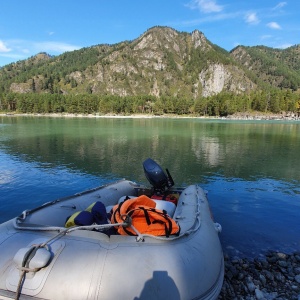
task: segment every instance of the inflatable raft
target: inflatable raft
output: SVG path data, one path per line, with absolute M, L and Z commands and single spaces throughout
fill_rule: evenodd
M 221 227 L 212 219 L 206 195 L 202 188 L 196 185 L 180 188 L 173 187 L 173 180 L 167 170 L 167 175 L 153 160 L 147 159 L 143 164 L 146 176 L 151 184 L 150 189 L 127 180 L 122 180 L 45 204 L 34 209 L 25 211 L 18 217 L 0 225 L 0 299 L 49 299 L 54 300 L 115 299 L 217 299 L 223 283 L 224 269 L 223 253 L 218 235 Z M 145 219 L 145 210 L 147 210 L 147 229 L 140 225 Z M 144 201 L 146 197 L 148 202 L 139 202 L 133 209 L 135 198 Z M 155 225 L 166 229 L 160 232 L 151 227 Z M 154 210 L 162 218 L 156 221 L 156 216 L 151 216 Z M 112 219 L 118 213 L 120 218 Z M 173 225 L 170 231 L 168 225 Z M 126 205 L 127 211 L 123 211 Z

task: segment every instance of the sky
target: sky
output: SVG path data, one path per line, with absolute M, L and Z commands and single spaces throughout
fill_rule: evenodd
M 113 44 L 128 40 L 133 40 L 137 38 L 153 26 L 167 26 L 182 32 L 190 33 L 198 29 L 213 43 L 229 51 L 239 45 L 250 46 L 264 45 L 270 47 L 283 49 L 300 43 L 300 0 L 294 0 L 280 1 L 276 0 L 166 0 L 44 0 L 0 0 L 0 67 L 10 63 L 29 58 L 41 52 L 45 52 L 51 55 L 58 55 L 65 52 L 100 44 Z

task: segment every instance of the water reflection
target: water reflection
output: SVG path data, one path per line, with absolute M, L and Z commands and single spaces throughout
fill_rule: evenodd
M 227 177 L 235 177 L 248 179 L 259 176 L 293 180 L 300 180 L 299 171 L 295 166 L 298 160 L 298 154 L 295 150 L 300 144 L 296 131 L 299 125 L 267 124 L 250 124 L 246 123 L 236 124 L 220 122 L 203 122 L 192 120 L 135 119 L 73 119 L 69 120 L 49 118 L 39 119 L 30 118 L 22 119 L 12 118 L 8 121 L 15 125 L 2 128 L 3 134 L 7 138 L 1 142 L 6 152 L 13 156 L 21 156 L 27 161 L 37 161 L 43 164 L 64 165 L 90 174 L 99 175 L 105 173 L 121 173 L 120 176 L 136 175 L 140 173 L 141 160 L 152 157 L 176 172 L 177 182 L 186 182 L 191 175 L 193 179 L 213 172 L 222 173 Z M 130 173 L 128 167 L 128 161 L 130 165 Z
M 298 148 L 300 149 L 299 123 L 255 122 L 237 122 L 179 119 L 92 119 L 32 118 L 0 117 L 0 205 L 0 220 L 2 221 L 29 207 L 103 183 L 120 178 L 128 178 L 139 182 L 146 183 L 142 168 L 142 161 L 150 157 L 169 169 L 177 185 L 182 186 L 189 184 L 200 183 L 209 193 L 209 197 L 216 220 L 223 225 L 222 241 L 225 247 L 242 250 L 263 247 L 280 245 L 300 248 L 300 233 L 295 231 L 300 225 L 295 211 L 299 211 L 300 177 Z
M 4 169 L 2 173 L 0 175 L 0 185 L 7 184 L 13 181 L 14 173 L 10 170 L 6 170 Z

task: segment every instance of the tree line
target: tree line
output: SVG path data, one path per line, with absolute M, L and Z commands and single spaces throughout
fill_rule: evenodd
M 0 111 L 5 112 L 30 113 L 60 113 L 83 114 L 154 114 L 158 115 L 165 114 L 175 114 L 180 115 L 191 114 L 199 116 L 226 116 L 241 112 L 248 112 L 255 111 L 267 113 L 278 113 L 283 111 L 287 112 L 300 113 L 300 95 L 290 90 L 274 90 L 272 91 L 255 91 L 245 94 L 236 94 L 224 92 L 208 97 L 200 97 L 196 99 L 172 97 L 168 96 L 157 97 L 149 95 L 135 96 L 124 96 L 89 94 L 71 94 L 65 95 L 61 94 L 9 93 L 0 95 Z

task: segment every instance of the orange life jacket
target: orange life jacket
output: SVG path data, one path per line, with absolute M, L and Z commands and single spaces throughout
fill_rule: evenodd
M 117 223 L 122 223 L 124 220 L 124 215 L 128 215 L 132 220 L 132 225 L 142 234 L 148 234 L 158 236 L 164 236 L 168 237 L 171 235 L 176 234 L 178 235 L 180 231 L 179 225 L 163 210 L 159 210 L 155 209 L 156 203 L 151 199 L 144 195 L 132 199 L 128 199 L 114 206 L 111 221 L 112 224 Z M 116 228 L 119 234 L 124 235 L 137 235 L 135 231 L 131 227 L 117 226 Z

